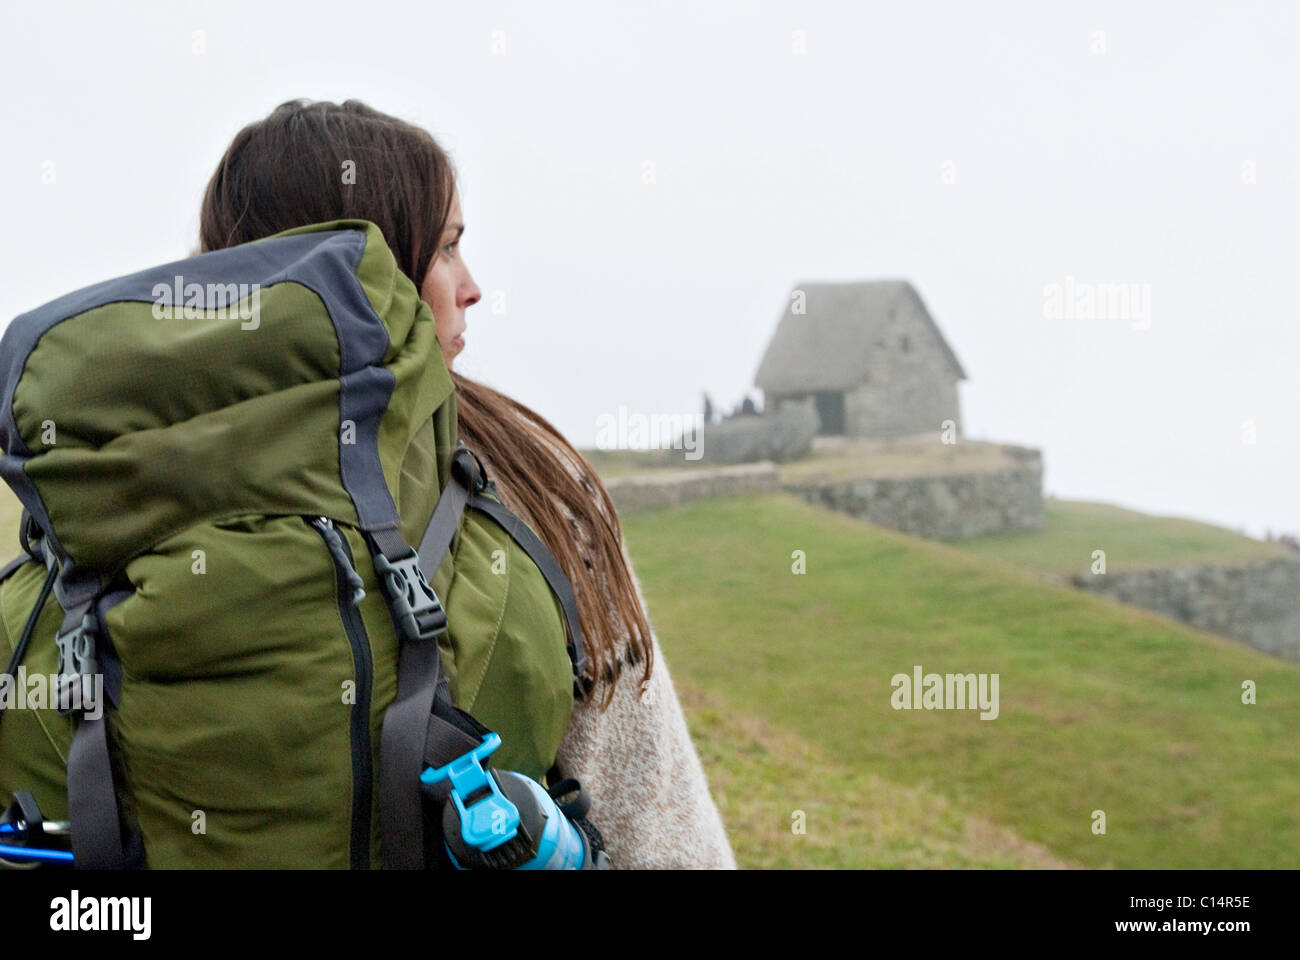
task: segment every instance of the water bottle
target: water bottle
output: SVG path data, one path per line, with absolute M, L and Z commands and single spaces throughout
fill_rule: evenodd
M 420 779 L 431 787 L 448 781 L 452 788 L 442 810 L 442 836 L 451 864 L 458 869 L 531 870 L 582 869 L 608 869 L 610 864 L 598 832 L 585 819 L 585 795 L 566 807 L 573 819 L 564 812 L 549 792 L 533 779 L 512 771 L 485 771 L 481 763 L 501 742 L 497 734 L 489 733 L 480 746 L 443 767 L 426 769 Z

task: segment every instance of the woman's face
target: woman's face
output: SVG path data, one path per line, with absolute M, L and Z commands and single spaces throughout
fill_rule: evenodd
M 469 306 L 479 301 L 481 294 L 460 255 L 459 241 L 465 227 L 457 190 L 453 190 L 452 202 L 438 251 L 430 265 L 420 289 L 421 299 L 429 305 L 435 317 L 437 336 L 441 345 L 447 367 L 451 370 L 455 357 L 465 348 L 464 333 L 466 329 L 465 312 Z

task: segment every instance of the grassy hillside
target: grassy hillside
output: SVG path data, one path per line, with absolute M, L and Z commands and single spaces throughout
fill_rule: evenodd
M 1259 541 L 1225 528 L 1182 518 L 1152 516 L 1108 504 L 1048 499 L 1045 503 L 1044 527 L 1038 531 L 1002 532 L 952 543 L 973 555 L 1004 561 L 1027 571 L 1067 575 L 1090 572 L 1094 550 L 1105 550 L 1107 571 L 1204 563 L 1243 563 L 1296 554 L 1276 544 Z
M 628 515 L 624 526 L 650 610 L 741 865 L 794 867 L 1293 867 L 1300 864 L 1300 766 L 1294 746 L 1300 723 L 1300 668 L 1088 594 L 1042 583 L 1003 562 L 992 544 L 952 546 L 924 542 L 813 508 L 788 496 L 751 496 Z M 974 712 L 894 711 L 889 678 L 916 665 L 938 673 L 999 673 L 1000 717 L 982 722 Z M 0 500 L 0 534 L 16 554 L 17 503 L 5 491 Z M 1090 829 L 1095 808 L 1107 812 L 1108 833 L 1095 837 Z M 1257 683 L 1259 704 L 1240 704 L 1241 681 Z M 806 552 L 806 574 L 790 572 L 794 550 Z M 1082 541 L 1049 529 L 1055 548 Z M 791 831 L 798 810 L 806 819 L 806 834 Z M 1173 546 L 1189 556 L 1195 539 L 1175 540 Z M 1149 536 L 1125 540 L 1134 556 Z M 1115 535 L 1100 545 L 1124 555 Z M 1054 512 L 1069 519 L 1073 505 L 1056 505 Z
M 935 869 L 1014 868 L 1056 869 L 1078 865 L 1064 862 L 1042 846 L 1026 842 L 1013 831 L 965 811 L 928 785 L 904 786 L 884 780 L 878 774 L 835 760 L 815 743 L 728 708 L 716 695 L 705 694 L 677 675 L 674 682 L 684 705 L 695 742 L 740 866 L 752 868 L 926 868 Z M 791 784 L 806 785 L 797 807 L 792 804 Z M 802 813 L 805 831 L 795 833 L 795 816 Z
M 741 860 L 749 865 L 844 866 L 1007 864 L 1038 856 L 1093 867 L 1293 867 L 1300 863 L 1300 769 L 1294 732 L 1300 728 L 1300 667 L 1075 590 L 1042 583 L 999 561 L 862 524 L 784 496 L 750 496 L 626 516 L 627 538 L 657 631 L 679 686 Z M 984 722 L 973 711 L 894 711 L 890 678 L 917 665 L 938 673 L 998 673 L 1001 716 Z M 794 810 L 808 813 L 808 835 L 790 833 Z M 1242 681 L 1257 683 L 1258 705 L 1241 704 Z M 1092 834 L 1092 810 L 1107 815 L 1107 835 Z M 790 572 L 795 550 L 806 551 L 806 575 Z

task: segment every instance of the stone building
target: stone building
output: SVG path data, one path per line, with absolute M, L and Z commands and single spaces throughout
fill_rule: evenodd
M 950 418 L 961 432 L 957 383 L 967 376 L 913 286 L 904 280 L 836 283 L 810 282 L 795 287 L 754 381 L 764 393 L 765 411 L 775 411 L 783 401 L 814 401 L 821 423 L 820 434 L 879 437 L 935 432 Z

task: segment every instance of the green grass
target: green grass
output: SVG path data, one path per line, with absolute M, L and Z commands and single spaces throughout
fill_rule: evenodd
M 784 496 L 722 499 L 624 517 L 629 548 L 740 865 L 764 867 L 1293 867 L 1300 863 L 1300 767 L 1295 748 L 1300 722 L 1300 667 L 1087 594 L 1039 582 L 1006 564 L 998 546 L 931 544 L 822 511 Z M 986 722 L 969 713 L 892 710 L 890 678 L 915 664 L 929 671 L 999 673 L 1001 716 Z M 0 496 L 0 531 L 16 554 L 17 501 Z M 1178 551 L 1223 550 L 1222 531 L 1208 527 L 1206 546 L 1173 538 Z M 1240 704 L 1240 684 L 1248 678 L 1258 685 L 1259 705 Z M 1090 814 L 1100 807 L 1108 816 L 1107 836 L 1092 835 Z M 807 574 L 791 573 L 793 550 L 806 551 Z M 1056 551 L 1076 540 L 1049 527 Z M 794 811 L 805 813 L 806 833 L 792 832 Z M 1057 504 L 1068 520 L 1081 520 L 1075 504 Z M 1145 538 L 1134 535 L 1124 542 L 1135 556 Z M 1146 518 L 1175 531 L 1185 522 Z M 1108 560 L 1120 548 L 1107 536 Z
M 715 696 L 707 696 L 679 679 L 674 680 L 688 715 L 693 737 L 739 864 L 751 868 L 857 868 L 866 865 L 884 868 L 1059 868 L 1069 866 L 1039 845 L 1027 843 L 1013 832 L 963 811 L 927 785 L 905 787 L 885 781 L 877 774 L 833 761 L 816 744 L 725 708 Z M 791 799 L 790 783 L 816 784 L 796 805 Z
M 974 555 L 1004 561 L 1026 571 L 1065 575 L 1090 573 L 1095 550 L 1105 550 L 1106 572 L 1201 563 L 1245 563 L 1294 554 L 1277 544 L 1256 540 L 1228 529 L 1188 519 L 1153 516 L 1102 503 L 1046 499 L 1042 530 L 1007 532 L 953 542 L 955 546 Z
M 808 481 L 849 482 L 856 479 L 913 477 L 986 472 L 1017 467 L 1021 465 L 1010 446 L 969 439 L 957 444 L 942 444 L 937 437 L 872 438 L 820 437 L 808 455 L 780 466 L 781 481 L 788 484 Z
M 959 444 L 945 445 L 930 437 L 874 438 L 818 437 L 812 450 L 801 459 L 778 465 L 782 482 L 796 483 L 814 480 L 837 482 L 866 478 L 901 477 L 983 472 L 1016 467 L 1021 463 L 1014 454 L 1015 448 L 983 441 L 967 440 Z M 700 459 L 686 461 L 683 450 L 582 449 L 581 453 L 604 480 L 609 480 L 666 469 L 706 469 L 720 466 L 711 456 L 706 431 Z
M 655 470 L 662 466 L 660 451 L 647 451 L 620 449 L 605 450 L 592 448 L 579 451 L 603 480 L 607 480 L 635 475 Z M 682 466 L 692 465 L 679 454 Z
M 1300 863 L 1299 667 L 1074 589 L 1045 584 L 1000 562 L 869 526 L 779 495 L 721 499 L 627 516 L 623 523 L 658 636 L 681 688 L 709 691 L 713 706 L 687 708 L 713 781 L 724 783 L 724 814 L 743 863 L 797 866 L 893 866 L 914 857 L 921 863 L 1007 865 L 1021 847 L 1089 867 L 1293 867 Z M 984 722 L 973 712 L 894 711 L 890 678 L 916 664 L 928 672 L 999 673 L 1001 716 Z M 961 846 L 962 818 L 1008 832 L 999 857 Z M 811 748 L 790 747 L 776 763 L 759 740 L 742 734 L 754 723 Z M 790 835 L 791 810 L 819 810 L 820 841 Z M 903 818 L 900 834 L 872 822 L 882 806 Z M 767 789 L 767 816 L 735 804 Z M 1257 683 L 1259 704 L 1241 704 L 1243 680 Z M 1093 835 L 1091 813 L 1105 810 L 1109 832 Z M 794 550 L 806 551 L 807 574 L 790 572 Z M 728 732 L 715 726 L 725 716 L 740 725 Z M 891 847 L 891 838 L 911 841 L 909 849 Z

